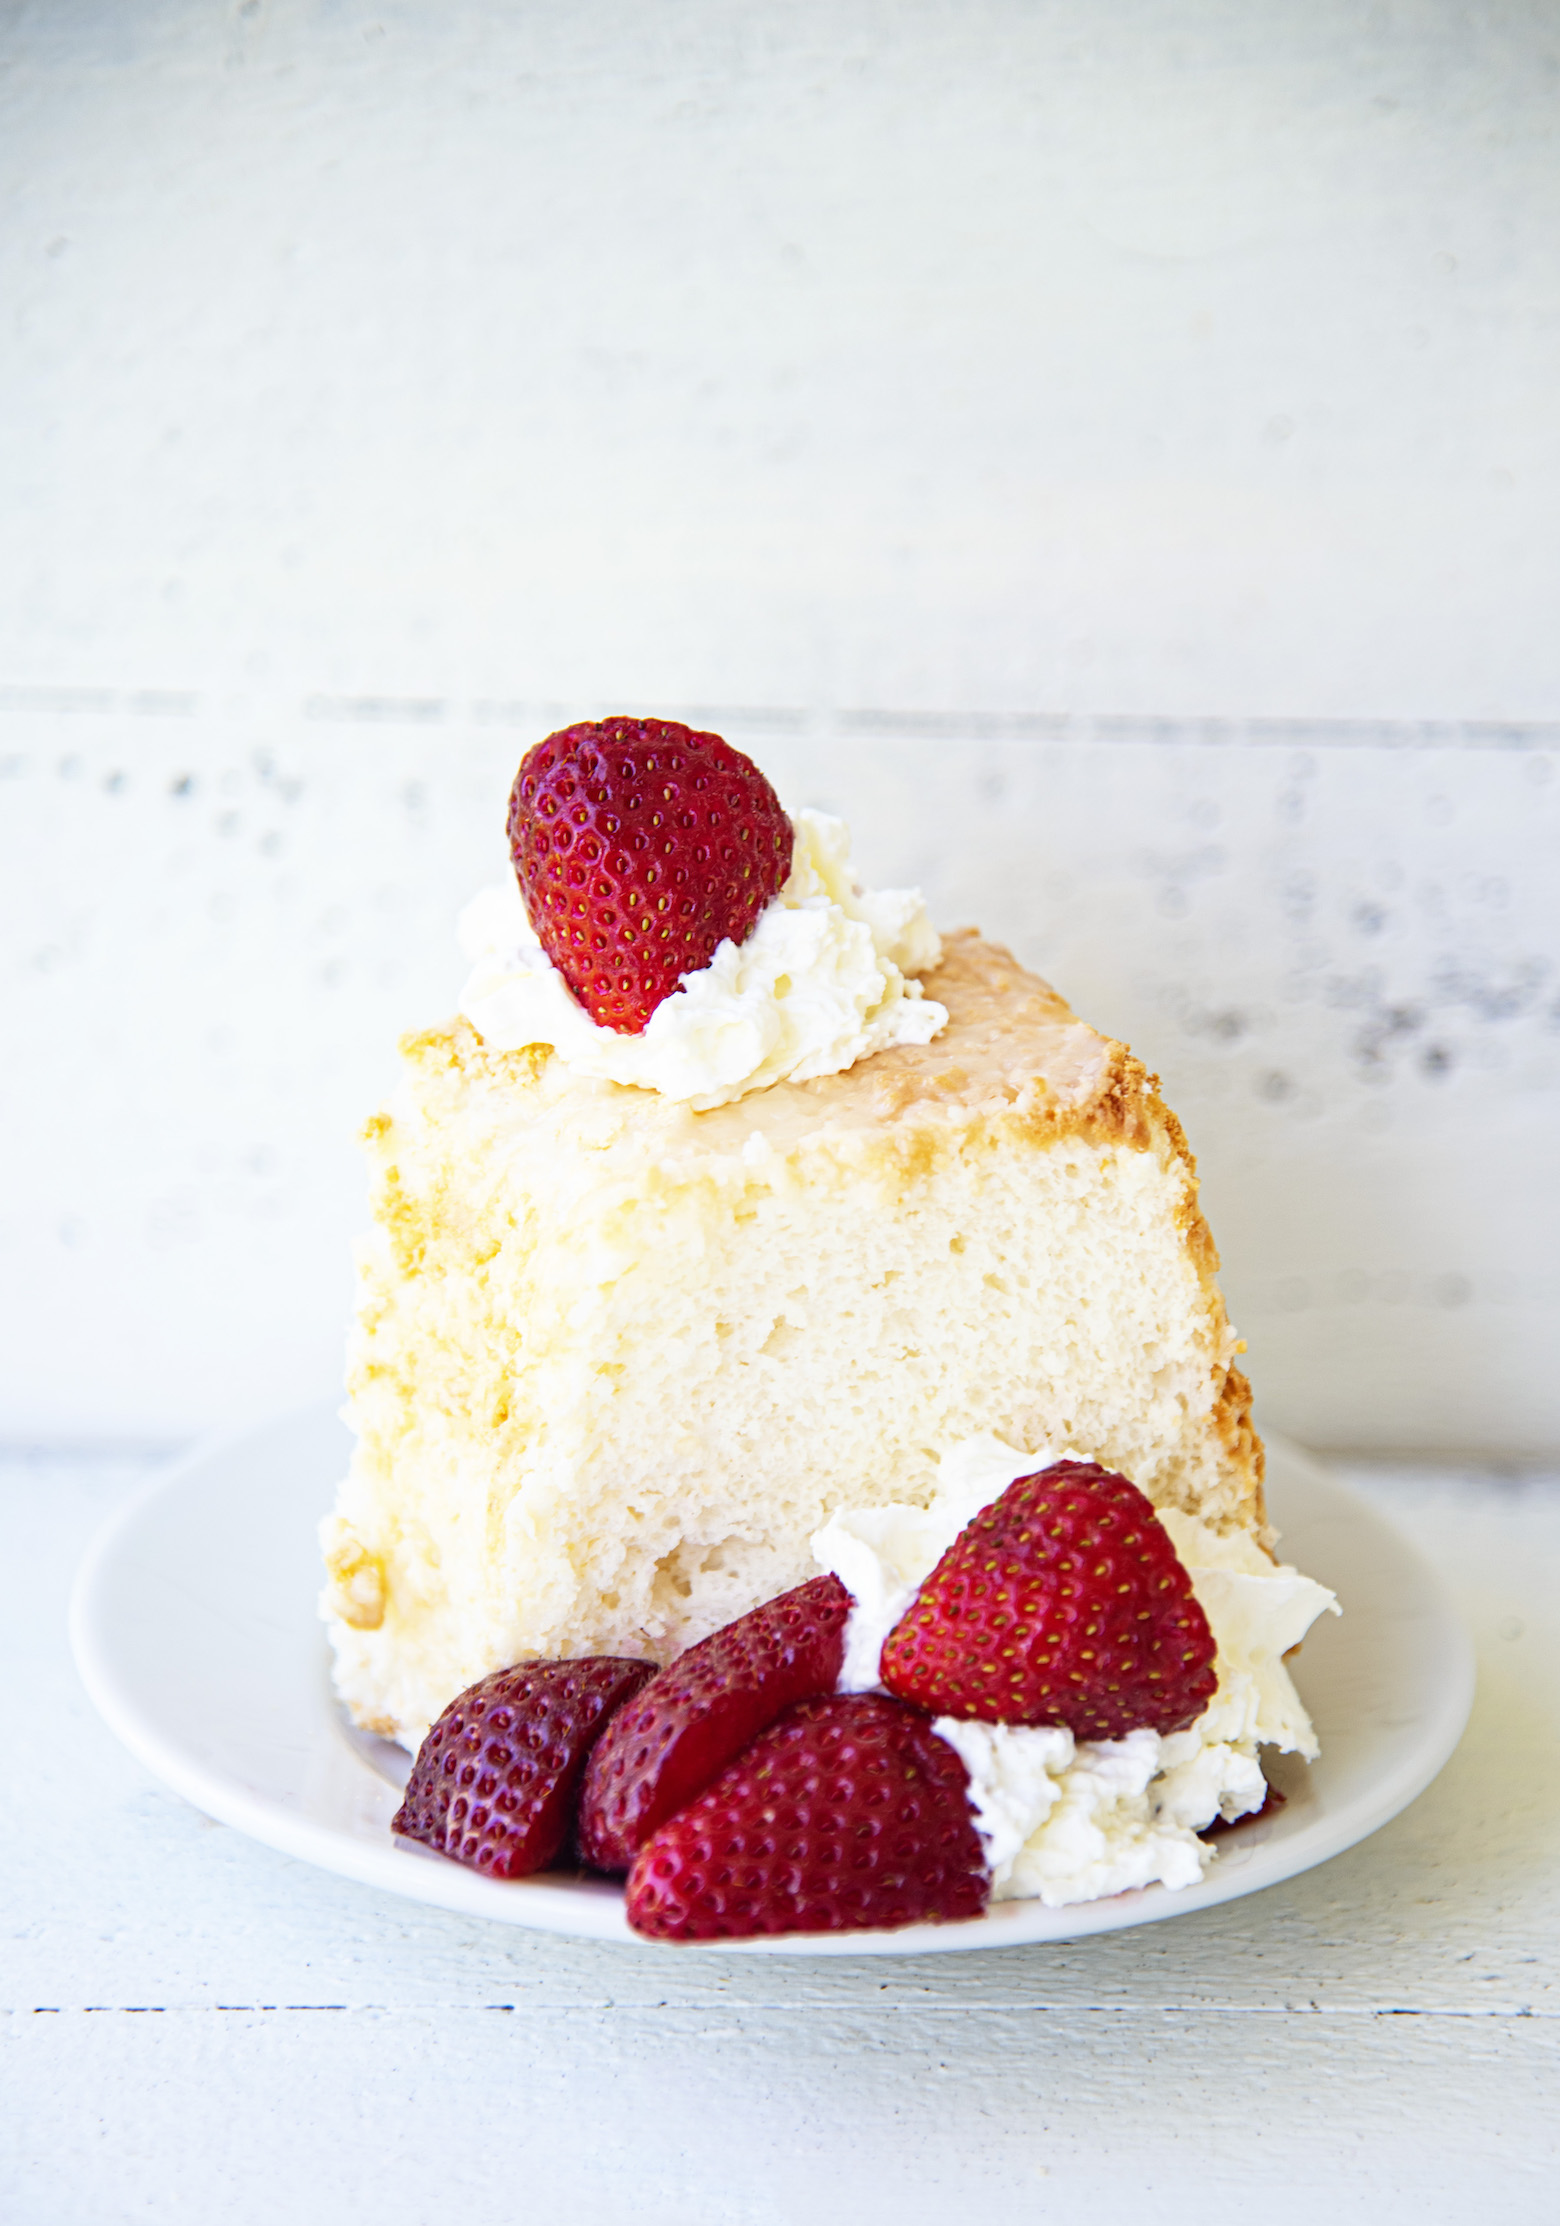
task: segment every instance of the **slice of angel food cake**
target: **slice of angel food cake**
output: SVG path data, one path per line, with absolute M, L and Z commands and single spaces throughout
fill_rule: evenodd
M 374 1223 L 361 1249 L 347 1410 L 359 1443 L 324 1538 L 337 1691 L 357 1723 L 423 1752 L 397 1828 L 506 1877 L 553 1862 L 564 1847 L 630 1879 L 635 1923 L 668 1936 L 898 1923 L 1021 1894 L 1057 1904 L 1200 1877 L 1214 1853 L 1203 1834 L 1264 1804 L 1263 1745 L 1312 1756 L 1316 1739 L 1282 1659 L 1333 1597 L 1271 1556 L 1261 1457 L 1184 1132 L 1139 1061 L 978 932 L 934 933 L 917 892 L 863 888 L 838 819 L 783 808 L 760 770 L 718 737 L 661 720 L 617 718 L 567 728 L 533 747 L 516 776 L 507 824 L 514 876 L 470 904 L 460 926 L 470 968 L 457 1019 L 404 1040 L 398 1092 L 367 1127 Z M 652 1916 L 633 1884 L 656 1849 L 781 1739 L 764 1769 L 833 1789 L 953 1783 L 939 1818 L 971 1858 L 951 1899 L 804 1891 L 750 1893 L 744 1909 Z M 942 1878 L 948 1864 L 922 1854 L 905 1875 Z

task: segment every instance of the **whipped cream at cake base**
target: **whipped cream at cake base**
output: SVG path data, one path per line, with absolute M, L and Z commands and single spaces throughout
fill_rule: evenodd
M 923 995 L 918 975 L 938 963 L 942 947 L 917 890 L 868 891 L 855 880 L 845 822 L 805 809 L 793 816 L 794 846 L 790 875 L 740 947 L 728 940 L 655 1009 L 641 1035 L 624 1034 L 597 1024 L 579 1004 L 534 934 L 514 877 L 474 898 L 460 918 L 460 941 L 472 968 L 459 1007 L 491 1051 L 549 1045 L 581 1076 L 647 1089 L 697 1110 L 710 1110 L 780 1081 L 800 1082 L 845 1071 L 873 1053 L 900 1045 L 930 1043 L 947 1024 L 947 1009 Z
M 1190 1578 L 1216 1643 L 1218 1687 L 1208 1707 L 1192 1725 L 1166 1737 L 1144 1728 L 1112 1742 L 1078 1742 L 1068 1730 L 937 1718 L 933 1728 L 958 1752 L 970 1775 L 969 1797 L 992 1874 L 992 1902 L 1032 1897 L 1057 1908 L 1159 1883 L 1172 1890 L 1199 1882 L 1216 1851 L 1196 1836 L 1216 1820 L 1232 1821 L 1261 1807 L 1268 1791 L 1257 1754 L 1262 1745 L 1315 1758 L 1317 1737 L 1283 1660 L 1322 1612 L 1340 1613 L 1334 1594 L 1290 1566 L 1275 1564 L 1247 1531 L 1220 1532 L 1174 1508 L 1156 1512 Z M 881 1646 L 931 1571 L 968 1522 L 1018 1478 L 1077 1455 L 1061 1449 L 1019 1452 L 988 1432 L 950 1446 L 941 1454 L 938 1487 L 926 1508 L 899 1503 L 838 1513 L 812 1537 L 813 1556 L 844 1583 L 854 1599 L 839 1690 L 875 1690 Z

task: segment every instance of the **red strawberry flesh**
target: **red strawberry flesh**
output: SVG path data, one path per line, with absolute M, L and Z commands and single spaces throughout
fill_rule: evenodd
M 615 718 L 560 729 L 526 753 L 512 787 L 508 823 L 511 856 L 535 935 L 580 1004 L 598 1024 L 626 1034 L 642 1033 L 657 1006 L 690 974 L 706 967 L 724 938 L 740 945 L 790 873 L 794 836 L 789 818 L 759 768 L 718 736 L 662 720 Z
M 969 1805 L 966 1767 L 922 1715 L 880 1694 L 822 1698 L 798 1704 L 750 1744 L 699 1796 L 644 1843 L 628 1880 L 627 1909 L 630 1925 L 649 1938 L 687 1941 L 797 1932 L 823 1933 L 876 1929 L 977 1916 L 985 1907 L 990 1881 Z
M 1186 1727 L 1203 1711 L 1216 1690 L 1215 1644 L 1189 1578 L 1149 1501 L 1129 1480 L 1091 1463 L 1067 1461 L 1014 1482 L 959 1533 L 881 1649 L 881 1676 L 886 1689 L 934 1714 L 1038 1726 L 1066 1726 L 1078 1739 L 1110 1741 L 1143 1727 L 1167 1734 Z
M 750 1741 L 797 1701 L 833 1691 L 843 1662 L 845 1630 L 853 1599 L 838 1578 L 830 1575 L 811 1580 L 725 1626 L 660 1670 L 616 1717 L 591 1756 L 579 1804 L 579 1849 L 584 1861 L 604 1871 L 626 1871 L 648 1835 L 702 1790 Z
M 613 1713 L 653 1675 L 654 1664 L 622 1658 L 593 1657 L 522 1665 L 494 1672 L 457 1697 L 431 1728 L 420 1748 L 392 1829 L 487 1875 L 511 1880 L 548 1867 L 565 1847 L 574 1819 L 575 1797 L 588 1754 Z

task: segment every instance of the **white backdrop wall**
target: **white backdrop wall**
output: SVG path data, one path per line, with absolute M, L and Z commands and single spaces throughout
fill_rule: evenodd
M 945 922 L 979 917 L 1158 1067 L 1191 1132 L 1267 1416 L 1318 1443 L 1527 1451 L 1560 1445 L 1560 897 L 1560 150 L 1560 17 L 1548 6 L 1043 5 L 1013 0 L 488 7 L 55 2 L 1 8 L 0 852 L 7 1148 L 0 1163 L 0 1432 L 167 1435 L 331 1387 L 359 1199 L 350 1135 L 388 1081 L 396 1032 L 447 1012 L 460 978 L 449 923 L 473 885 L 501 869 L 502 796 L 521 749 L 564 717 L 650 707 L 715 723 L 762 759 L 789 797 L 845 808 L 874 875 L 920 879 Z

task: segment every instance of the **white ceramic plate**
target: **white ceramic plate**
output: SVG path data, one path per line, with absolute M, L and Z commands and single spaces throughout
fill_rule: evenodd
M 349 1456 L 349 1433 L 332 1414 L 315 1411 L 199 1451 L 122 1512 L 96 1541 L 79 1577 L 71 1614 L 76 1661 L 91 1697 L 116 1733 L 151 1771 L 206 1813 L 296 1857 L 420 1901 L 531 1928 L 632 1943 L 645 1952 L 691 1953 L 639 1941 L 625 1923 L 621 1891 L 609 1882 L 561 1874 L 504 1884 L 393 1840 L 389 1827 L 410 1760 L 398 1747 L 350 1729 L 333 1700 L 315 1604 L 321 1581 L 315 1532 Z M 1261 1889 L 1321 1863 L 1374 1832 L 1407 1805 L 1443 1767 L 1464 1728 L 1474 1687 L 1471 1649 L 1442 1583 L 1409 1544 L 1297 1449 L 1269 1439 L 1269 1494 L 1285 1557 L 1339 1593 L 1345 1617 L 1325 1619 L 1307 1640 L 1296 1677 L 1323 1744 L 1317 1765 L 1280 1760 L 1274 1771 L 1288 1805 L 1225 1838 L 1204 1882 L 1173 1893 L 1160 1886 L 1058 1911 L 1032 1901 L 1001 1904 L 979 1920 L 880 1932 L 710 1944 L 723 1953 L 871 1955 L 965 1950 L 1064 1940 L 1177 1916 Z

